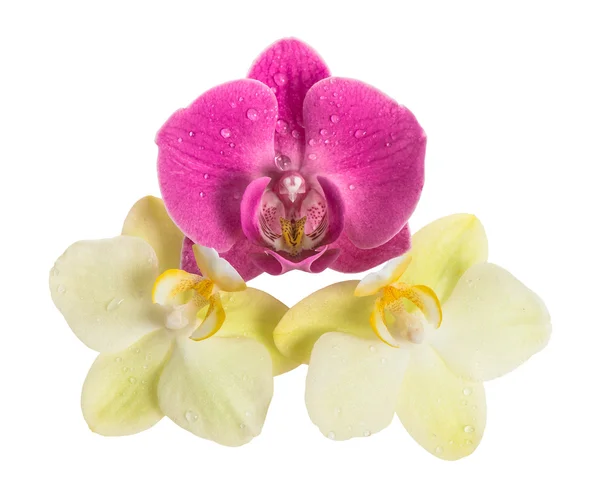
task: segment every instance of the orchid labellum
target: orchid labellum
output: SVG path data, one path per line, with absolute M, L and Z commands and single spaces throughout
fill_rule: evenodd
M 195 243 L 214 248 L 248 280 L 264 271 L 276 275 L 295 269 L 317 273 L 329 267 L 342 272 L 364 271 L 406 251 L 410 243 L 410 235 L 406 224 L 418 201 L 423 184 L 423 166 L 426 140 L 424 132 L 410 111 L 374 88 L 357 80 L 331 77 L 325 64 L 311 48 L 297 40 L 285 38 L 271 46 L 254 63 L 247 79 L 232 81 L 207 91 L 189 106 L 174 113 L 157 135 L 159 180 L 166 207 L 174 221 L 187 237 L 183 248 L 182 267 L 191 272 L 197 271 L 190 246 Z

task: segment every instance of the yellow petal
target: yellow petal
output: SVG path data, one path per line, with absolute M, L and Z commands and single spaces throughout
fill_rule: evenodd
M 295 368 L 299 364 L 286 357 L 276 348 L 272 333 L 280 320 L 289 308 L 267 293 L 253 288 L 249 288 L 241 292 L 229 293 L 221 293 L 221 298 L 227 317 L 223 325 L 217 333 L 217 337 L 247 337 L 258 341 L 269 351 L 273 365 L 273 375 L 280 375 Z
M 383 299 L 379 298 L 376 301 L 375 306 L 370 317 L 370 325 L 377 337 L 386 344 L 392 347 L 399 348 L 401 342 L 389 330 L 385 321 L 385 312 Z
M 122 350 L 146 334 L 162 326 L 165 314 L 162 308 L 152 303 L 151 291 L 158 272 L 156 256 L 150 245 L 140 238 L 125 236 L 119 236 L 111 239 L 78 242 L 69 247 L 57 261 L 50 274 L 50 287 L 53 301 L 77 337 L 89 347 L 100 352 L 112 352 Z
M 324 435 L 334 440 L 344 440 L 355 437 L 366 437 L 383 429 L 389 425 L 393 417 L 405 368 L 407 364 L 409 355 L 406 349 L 394 349 L 378 341 L 359 338 L 346 334 L 333 332 L 322 335 L 314 346 L 308 370 L 306 385 L 306 404 L 311 419 Z
M 481 383 L 467 381 L 455 376 L 432 348 L 426 345 L 419 345 L 412 348 L 410 361 L 404 376 L 396 411 L 405 428 L 416 441 L 429 452 L 440 458 L 447 460 L 455 460 L 471 454 L 479 444 L 485 427 L 486 417 L 485 393 Z
M 412 259 L 411 255 L 407 254 L 391 260 L 379 271 L 370 273 L 360 281 L 356 288 L 355 293 L 356 296 L 366 296 L 375 294 L 382 288 L 395 282 L 402 276 L 410 264 Z
M 423 284 L 434 290 L 442 305 L 449 296 L 457 282 L 466 270 L 473 265 L 487 260 L 487 239 L 482 225 L 475 216 L 467 214 L 455 214 L 437 220 L 424 227 L 413 235 L 411 252 L 412 261 L 402 276 L 402 281 L 413 285 Z
M 288 311 L 274 330 L 274 338 L 277 348 L 286 356 L 299 363 L 308 363 L 313 345 L 324 333 L 337 331 L 364 338 L 377 339 L 369 324 L 369 319 L 375 304 L 375 296 L 359 297 L 354 297 L 354 291 L 359 281 L 347 281 L 334 284 L 318 291 L 305 298 Z
M 442 310 L 440 302 L 434 291 L 429 287 L 421 285 L 410 286 L 411 291 L 413 292 L 417 300 L 414 302 L 421 311 L 428 322 L 436 328 L 439 328 L 442 322 Z
M 127 349 L 113 354 L 101 354 L 92 365 L 84 384 L 82 394 L 82 409 L 84 417 L 91 430 L 102 435 L 111 436 L 128 435 L 137 433 L 151 427 L 164 416 L 159 408 L 156 389 L 161 372 L 172 346 L 172 341 L 167 331 L 163 329 L 147 335 Z
M 442 326 L 433 336 L 433 344 L 450 368 L 460 375 L 477 380 L 490 380 L 511 371 L 524 362 L 531 356 L 545 347 L 551 334 L 550 316 L 541 299 L 507 271 L 493 264 L 483 263 L 471 267 L 460 280 L 444 307 L 444 321 Z
M 180 267 L 181 250 L 184 237 L 182 232 L 175 225 L 167 213 L 162 199 L 151 196 L 146 196 L 135 203 L 125 219 L 122 231 L 122 235 L 135 236 L 144 239 L 155 250 L 159 263 L 159 271 L 162 272 L 168 269 L 175 269 Z
M 222 305 L 220 295 L 217 292 L 210 297 L 208 310 L 204 319 L 198 328 L 191 334 L 190 338 L 195 341 L 202 341 L 212 336 L 217 333 L 225 321 L 226 315 Z
M 236 270 L 224 259 L 219 256 L 215 249 L 204 247 L 195 243 L 193 248 L 194 255 L 198 266 L 203 276 L 209 278 L 218 286 L 220 290 L 228 292 L 243 291 L 246 287 L 245 282 Z
M 186 338 L 178 340 L 172 355 L 161 376 L 158 387 L 159 404 L 162 411 L 178 425 L 196 435 L 229 446 L 243 445 L 259 434 L 262 428 L 273 391 L 272 366 L 268 352 L 262 345 L 251 339 L 214 337 L 208 340 L 196 342 Z

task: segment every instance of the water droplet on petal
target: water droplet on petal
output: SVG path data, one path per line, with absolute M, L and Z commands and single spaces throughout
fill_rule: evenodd
M 372 345 L 370 347 L 369 345 L 369 349 L 371 352 L 375 352 L 376 351 L 376 347 Z
M 325 129 L 321 129 L 320 132 L 321 135 L 324 136 L 328 134 L 328 131 Z
M 466 406 L 468 404 L 467 400 L 462 400 L 461 403 L 462 406 Z
M 191 131 L 188 133 L 190 137 L 196 136 L 194 135 L 196 134 L 192 131 Z
M 353 190 L 355 190 L 356 186 L 352 184 L 351 183 L 348 187 L 348 189 Z
M 239 428 L 241 429 L 243 429 L 247 426 L 243 423 L 240 423 Z
M 247 118 L 251 120 L 252 121 L 256 121 L 258 118 L 258 113 L 256 109 L 252 108 L 251 108 L 247 110 L 246 114 Z
M 467 387 L 463 389 L 463 394 L 466 396 L 468 396 L 472 394 L 472 389 L 468 387 Z
M 309 145 L 312 146 L 316 145 L 317 141 L 313 138 L 311 138 L 308 142 Z
M 365 130 L 359 129 L 355 131 L 354 136 L 359 139 L 364 137 L 365 136 L 367 132 Z
M 273 77 L 274 82 L 278 85 L 281 86 L 285 85 L 287 82 L 287 78 L 285 74 L 281 73 L 276 73 Z
M 235 143 L 231 142 L 229 144 L 230 149 L 231 148 L 235 148 Z
M 238 99 L 238 102 L 243 102 L 244 100 L 244 99 L 241 95 Z
M 336 407 L 334 410 L 334 414 L 335 416 L 339 416 L 341 413 L 341 409 L 340 407 Z
M 59 270 L 55 267 L 53 267 L 51 273 L 52 271 L 52 275 L 56 277 L 57 276 L 59 275 Z
M 289 157 L 286 156 L 281 154 L 277 154 L 274 159 L 276 167 L 281 170 L 285 171 L 289 169 L 291 165 L 291 161 Z
M 237 106 L 236 102 L 231 102 L 230 104 L 231 108 L 236 108 Z
M 327 436 L 328 438 L 334 440 L 336 436 L 334 432 L 332 431 L 330 431 Z
M 198 415 L 192 410 L 188 410 L 185 414 L 185 419 L 190 423 L 197 421 L 198 417 Z
M 251 412 L 250 411 L 246 411 L 245 414 L 246 417 L 250 417 L 251 416 Z
M 227 128 L 224 128 L 220 130 L 220 133 L 223 138 L 229 138 L 231 135 L 231 130 Z
M 289 130 L 289 125 L 285 120 L 281 119 L 277 120 L 275 128 L 277 132 L 283 135 L 287 134 Z
M 66 293 L 66 289 L 64 285 L 59 285 L 57 288 L 57 292 L 61 294 L 65 294 Z
M 438 445 L 435 449 L 435 453 L 439 455 L 441 455 L 442 454 L 444 450 L 443 447 L 439 446 Z
M 297 130 L 293 130 L 291 134 L 295 139 L 299 139 L 301 135 L 299 131 Z
M 184 140 L 180 137 L 178 137 L 177 141 L 180 143 Z
M 465 443 L 467 445 L 471 445 L 474 443 L 470 440 L 466 440 Z
M 387 359 L 385 358 L 381 358 L 381 360 L 380 361 L 382 365 L 385 365 L 387 363 Z
M 369 437 L 371 434 L 372 433 L 368 430 L 367 430 L 363 432 L 363 436 L 365 437 Z
M 206 196 L 206 193 L 201 191 L 199 194 L 200 197 L 203 198 Z
M 122 360 L 122 358 L 120 357 L 116 357 L 115 360 L 115 362 L 120 363 Z
M 464 432 L 467 433 L 473 433 L 474 431 L 474 427 L 473 427 L 469 425 L 468 425 L 464 427 Z
M 106 310 L 110 312 L 116 310 L 124 301 L 124 299 L 114 298 L 106 305 Z
M 129 371 L 129 368 L 125 366 L 125 367 L 122 368 L 122 371 L 125 372 Z
M 203 176 L 205 180 L 208 179 L 210 178 L 208 177 L 210 177 L 208 173 L 204 174 Z
M 325 100 L 326 98 L 326 96 L 322 95 L 320 96 L 320 100 Z
M 330 121 L 333 123 L 338 123 L 340 121 L 340 117 L 339 116 L 334 114 L 330 116 Z
M 135 384 L 137 381 L 138 380 L 134 377 L 129 377 L 128 381 L 130 382 L 128 383 Z
M 311 160 L 315 160 L 317 159 L 317 155 L 314 153 L 312 153 L 308 155 L 308 158 Z
M 386 147 L 391 147 L 392 145 L 392 143 L 391 142 L 387 142 L 386 145 Z

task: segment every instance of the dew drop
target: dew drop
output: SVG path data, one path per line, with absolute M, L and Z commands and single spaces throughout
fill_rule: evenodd
M 229 144 L 230 149 L 231 148 L 235 148 L 235 143 L 231 142 Z
M 312 153 L 308 155 L 308 158 L 311 160 L 315 160 L 317 159 L 317 155 L 314 153 Z
M 178 137 L 177 141 L 180 143 L 184 140 L 180 137 Z
M 275 128 L 277 132 L 283 135 L 287 134 L 289 131 L 289 124 L 285 121 L 286 120 L 281 119 L 277 120 Z
M 277 168 L 283 171 L 285 171 L 289 169 L 291 165 L 291 161 L 289 157 L 286 156 L 281 154 L 277 154 L 274 159 L 275 164 Z
M 66 289 L 64 285 L 59 285 L 57 288 L 57 292 L 61 294 L 65 294 L 66 293 Z
M 243 102 L 244 100 L 244 99 L 241 95 L 238 99 L 238 102 Z
M 277 87 L 274 86 L 270 88 L 273 93 L 276 94 L 277 92 Z
M 444 450 L 443 447 L 439 446 L 438 445 L 435 449 L 435 453 L 439 455 L 441 455 L 442 454 Z
M 116 310 L 124 301 L 124 299 L 113 298 L 106 306 L 106 310 L 110 312 Z
M 137 381 L 138 380 L 134 377 L 129 377 L 128 381 L 130 382 L 128 383 L 135 384 Z
M 250 411 L 246 411 L 245 414 L 246 417 L 250 417 L 251 416 L 251 412 Z
M 147 364 L 144 364 L 142 368 L 145 370 L 147 370 L 149 368 Z
M 463 389 L 463 395 L 468 396 L 472 394 L 472 389 L 468 387 Z
M 53 267 L 52 270 L 52 275 L 56 277 L 57 276 L 59 275 L 59 272 L 57 268 L 55 267 Z
M 207 174 L 204 174 L 203 176 L 205 180 L 209 179 L 210 175 L 209 177 L 209 174 L 205 173 Z
M 330 121 L 335 124 L 336 122 L 337 124 L 340 120 L 340 117 L 337 115 L 334 114 L 330 116 Z
M 334 414 L 335 416 L 339 416 L 341 413 L 341 409 L 340 407 L 336 407 L 334 410 Z
M 365 130 L 359 129 L 355 131 L 354 136 L 359 139 L 364 137 L 365 136 L 367 132 Z
M 141 350 L 140 348 L 135 348 L 134 351 L 134 353 L 139 354 Z
M 231 135 L 231 130 L 227 128 L 224 128 L 220 130 L 220 133 L 223 138 L 229 138 Z
M 353 190 L 355 190 L 356 186 L 352 184 L 351 183 L 348 187 L 348 189 Z
M 387 359 L 385 358 L 381 358 L 380 361 L 382 365 L 385 365 L 387 363 Z
M 230 102 L 231 109 L 232 108 L 236 108 L 237 106 L 236 102 Z
M 252 121 L 256 121 L 258 118 L 258 114 L 257 110 L 253 108 L 249 108 L 246 113 L 247 118 L 251 120 Z
M 243 429 L 247 426 L 243 423 L 240 423 L 239 428 L 241 429 Z
M 392 143 L 391 142 L 387 142 L 386 145 L 386 147 L 391 147 L 392 145 Z
M 281 86 L 285 85 L 287 82 L 287 78 L 285 74 L 278 72 L 280 73 L 276 73 L 273 77 L 274 82 L 278 85 Z
M 309 145 L 312 146 L 316 145 L 317 141 L 313 138 L 311 138 L 308 142 Z
M 141 383 L 142 385 L 146 385 L 147 383 L 147 381 L 146 380 L 142 380 Z
M 190 130 L 188 134 L 190 137 L 194 137 L 195 136 L 195 132 L 191 131 Z
M 470 440 L 466 440 L 465 443 L 467 445 L 471 445 L 474 443 Z
M 202 192 L 202 190 L 199 194 L 200 197 L 203 198 L 206 196 L 205 192 Z
M 376 347 L 372 345 L 370 347 L 369 345 L 369 349 L 371 352 L 375 352 L 376 351 Z
M 122 358 L 120 357 L 116 357 L 115 360 L 115 362 L 120 363 L 122 360 Z
M 291 134 L 295 139 L 299 139 L 300 137 L 301 136 L 299 131 L 297 130 L 293 130 Z
M 328 438 L 334 440 L 336 436 L 334 432 L 332 431 L 330 431 L 327 436 Z
M 320 100 L 325 100 L 327 97 L 323 95 L 321 95 L 320 98 Z
M 122 371 L 125 372 L 129 371 L 129 368 L 125 366 L 125 367 L 122 368 Z
M 320 132 L 321 135 L 324 136 L 328 134 L 328 131 L 325 129 L 321 129 Z
M 467 433 L 472 433 L 474 432 L 474 428 L 472 426 L 468 425 L 464 427 L 464 432 Z
M 369 437 L 371 434 L 372 433 L 368 430 L 367 430 L 363 432 L 363 436 L 365 437 Z
M 185 419 L 190 423 L 197 421 L 198 417 L 198 415 L 192 410 L 187 410 L 185 414 Z
M 461 403 L 462 406 L 466 406 L 468 404 L 467 400 L 462 400 Z

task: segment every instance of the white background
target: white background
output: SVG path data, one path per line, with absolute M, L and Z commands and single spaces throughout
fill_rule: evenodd
M 598 251 L 599 71 L 599 16 L 594 2 L 397 2 L 257 1 L 165 2 L 159 6 L 146 2 L 13 2 L 0 6 L 0 100 L 2 247 L 0 418 L 1 455 L 0 476 L 158 476 L 365 477 L 388 476 L 527 477 L 550 473 L 586 477 L 599 476 L 599 307 Z M 428 135 L 426 188 L 411 223 L 414 230 L 436 218 L 455 212 L 473 212 L 482 219 L 490 239 L 490 260 L 504 266 L 544 298 L 553 318 L 554 333 L 548 348 L 512 374 L 487 384 L 489 418 L 483 442 L 473 455 L 454 464 L 437 460 L 415 444 L 396 418 L 387 430 L 369 438 L 338 443 L 325 439 L 309 421 L 303 402 L 305 366 L 277 379 L 274 399 L 262 435 L 243 448 L 231 449 L 194 437 L 165 419 L 149 431 L 130 437 L 105 438 L 88 431 L 79 408 L 80 388 L 95 354 L 76 339 L 50 300 L 46 277 L 53 262 L 72 241 L 117 235 L 129 207 L 142 195 L 157 194 L 155 132 L 175 109 L 186 105 L 210 87 L 245 75 L 255 57 L 273 41 L 293 35 L 317 48 L 335 75 L 358 78 L 378 87 L 414 111 Z M 328 271 L 316 277 L 296 272 L 280 278 L 262 276 L 251 283 L 291 305 L 315 289 L 347 277 Z

